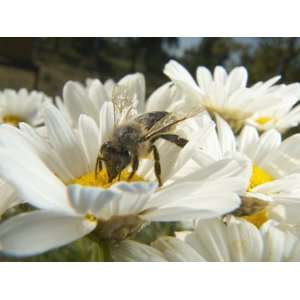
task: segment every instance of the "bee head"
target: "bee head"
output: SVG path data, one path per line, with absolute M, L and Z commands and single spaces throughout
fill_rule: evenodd
M 127 150 L 123 149 L 119 146 L 111 142 L 107 142 L 102 145 L 101 150 L 101 155 L 105 163 L 109 180 L 109 182 L 111 182 L 129 165 L 131 158 L 130 160 L 130 155 Z

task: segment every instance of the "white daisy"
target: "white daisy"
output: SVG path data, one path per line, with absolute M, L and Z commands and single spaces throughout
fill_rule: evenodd
M 43 93 L 38 91 L 33 91 L 29 92 L 28 90 L 23 88 L 18 91 L 10 89 L 6 89 L 0 92 L 0 123 L 5 123 L 10 124 L 14 126 L 18 126 L 22 122 L 28 123 L 32 126 L 39 126 L 43 124 L 43 119 L 41 114 L 41 110 L 43 103 L 53 101 Z M 1 194 L 0 203 L 0 216 L 8 208 L 12 206 L 17 204 L 14 194 L 13 189 L 6 184 L 1 181 L 0 194 Z
M 247 121 L 247 123 L 253 125 L 260 130 L 263 131 L 274 128 L 281 132 L 284 132 L 288 129 L 297 126 L 300 122 L 300 105 L 294 106 L 299 101 L 300 97 L 300 83 L 292 83 L 294 84 L 284 85 L 285 84 L 267 87 L 263 93 L 266 97 L 271 97 L 276 100 L 277 104 L 275 105 L 267 106 L 262 110 L 256 113 L 250 118 Z M 265 84 L 259 83 L 255 85 L 250 89 L 261 94 Z
M 270 262 L 289 261 L 300 261 L 300 241 L 297 235 L 291 230 L 271 220 L 266 223 L 259 229 L 252 224 L 244 220 L 232 217 L 229 217 L 226 223 L 217 218 L 213 219 L 200 221 L 193 232 L 181 232 L 177 233 L 177 238 L 171 237 L 163 237 L 152 243 L 152 247 L 132 241 L 128 240 L 115 245 L 112 251 L 112 256 L 115 261 L 199 261 L 222 262 L 251 262 L 266 261 Z
M 41 114 L 41 107 L 44 102 L 51 102 L 51 98 L 47 97 L 44 93 L 36 91 L 29 92 L 25 89 L 21 89 L 17 91 L 9 89 L 4 89 L 0 94 L 0 123 L 8 123 L 17 126 L 21 122 L 25 122 L 33 126 L 37 126 L 42 124 L 43 120 Z
M 274 77 L 264 83 L 260 82 L 251 87 L 247 87 L 248 72 L 244 67 L 236 67 L 228 74 L 224 68 L 220 66 L 215 67 L 213 75 L 207 68 L 200 66 L 196 70 L 197 84 L 185 68 L 175 61 L 170 61 L 165 67 L 164 72 L 173 82 L 185 92 L 187 104 L 199 104 L 204 106 L 213 116 L 216 113 L 223 117 L 235 130 L 239 130 L 245 122 L 249 122 L 264 130 L 270 128 L 286 129 L 299 123 L 299 118 L 297 114 L 299 109 L 290 110 L 300 97 L 300 84 L 297 83 L 286 86 L 282 85 L 276 86 L 272 86 L 281 78 L 278 76 Z
M 194 156 L 198 149 L 199 134 L 205 134 L 206 129 L 201 129 L 186 145 L 181 151 L 167 152 L 162 151 L 164 144 L 160 147 L 165 184 L 161 189 L 157 189 L 157 182 L 151 180 L 151 169 L 144 165 L 133 178 L 132 182 L 126 182 L 129 174 L 126 170 L 122 172 L 120 180 L 125 182 L 110 184 L 104 168 L 95 178 L 95 164 L 99 149 L 113 125 L 110 103 L 106 102 L 100 110 L 100 130 L 92 118 L 81 114 L 78 123 L 78 131 L 73 129 L 55 107 L 47 104 L 44 116 L 48 134 L 48 140 L 43 139 L 28 125 L 20 123 L 20 129 L 9 126 L 0 127 L 0 139 L 5 146 L 0 151 L 0 174 L 15 188 L 19 199 L 41 210 L 19 215 L 4 222 L 0 227 L 0 247 L 2 252 L 13 255 L 33 255 L 66 244 L 92 232 L 100 239 L 123 239 L 137 230 L 147 222 L 154 221 L 180 221 L 205 218 L 222 215 L 239 207 L 240 199 L 236 194 L 242 191 L 246 183 L 242 177 L 235 175 L 250 171 L 248 162 L 236 159 L 221 160 L 205 168 L 191 168 L 188 179 L 176 180 L 176 175 Z
M 245 207 L 243 208 L 250 212 L 252 207 L 256 212 L 256 210 L 270 203 L 284 205 L 288 211 L 292 211 L 296 209 L 300 213 L 300 135 L 298 134 L 292 136 L 283 141 L 279 132 L 274 129 L 268 130 L 260 136 L 255 128 L 251 126 L 245 126 L 238 137 L 236 138 L 228 123 L 218 116 L 216 116 L 217 130 L 212 134 L 210 139 L 202 141 L 203 156 L 196 156 L 195 158 L 199 165 L 205 165 L 226 158 L 234 156 L 238 153 L 245 156 L 252 161 L 252 175 L 248 183 L 247 191 L 243 194 Z M 259 215 L 254 215 L 252 221 L 258 225 L 265 220 L 266 214 Z M 295 212 L 287 222 L 299 223 L 300 217 Z

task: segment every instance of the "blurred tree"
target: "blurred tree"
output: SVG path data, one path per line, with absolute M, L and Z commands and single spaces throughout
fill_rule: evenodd
M 185 51 L 184 56 L 182 60 L 188 68 L 192 72 L 200 65 L 205 66 L 212 70 L 216 65 L 225 65 L 229 63 L 236 51 L 240 51 L 240 44 L 232 38 L 226 38 L 214 37 L 212 38 L 203 38 L 199 43 L 197 47 Z
M 282 75 L 282 81 L 288 82 L 300 80 L 300 39 L 295 37 L 288 37 L 286 38 L 257 38 L 258 42 L 253 52 L 249 51 L 246 46 L 243 49 L 241 59 L 242 63 L 248 68 L 252 82 L 264 80 L 278 74 Z
M 137 72 L 137 63 L 140 59 L 145 71 L 152 71 L 156 72 L 161 69 L 161 66 L 168 60 L 169 56 L 167 50 L 168 47 L 178 46 L 178 38 L 172 37 L 149 37 L 145 38 L 126 38 L 124 47 L 128 47 L 130 54 L 130 72 Z

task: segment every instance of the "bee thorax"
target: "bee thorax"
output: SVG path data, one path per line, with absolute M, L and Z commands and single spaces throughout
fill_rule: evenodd
M 128 150 L 136 149 L 136 148 L 140 141 L 141 135 L 142 137 L 143 132 L 142 128 L 136 124 L 132 124 L 124 125 L 117 128 L 116 129 L 113 136 L 113 142 L 119 144 L 122 148 L 126 148 Z

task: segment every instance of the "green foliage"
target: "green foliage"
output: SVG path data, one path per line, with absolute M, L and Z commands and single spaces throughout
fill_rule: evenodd
M 105 254 L 104 247 L 102 247 L 98 244 L 87 237 L 80 240 L 74 242 L 66 246 L 53 250 L 46 252 L 46 253 L 28 258 L 13 258 L 11 257 L 7 258 L 3 258 L 2 261 L 17 261 L 40 262 L 90 262 L 100 262 L 105 260 Z

